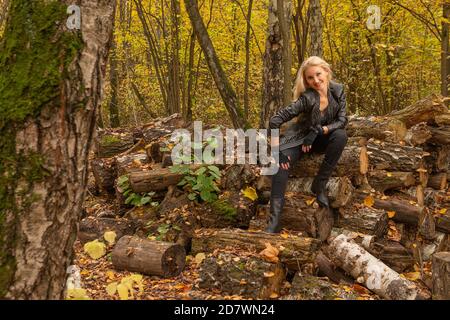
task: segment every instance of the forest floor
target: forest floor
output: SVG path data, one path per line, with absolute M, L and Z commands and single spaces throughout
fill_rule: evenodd
M 143 276 L 139 282 L 134 282 L 126 295 L 128 299 L 145 300 L 243 300 L 248 298 L 236 295 L 226 295 L 215 289 L 205 289 L 199 288 L 199 275 L 198 270 L 201 259 L 187 254 L 185 267 L 182 273 L 175 277 L 169 278 L 164 278 L 156 276 Z M 74 244 L 75 256 L 73 263 L 80 269 L 81 286 L 85 291 L 83 297 L 74 297 L 95 300 L 116 300 L 125 299 L 124 295 L 120 297 L 117 291 L 112 294 L 108 293 L 108 286 L 113 283 L 118 284 L 123 280 L 128 280 L 133 273 L 114 269 L 111 259 L 112 246 L 108 246 L 105 255 L 97 259 L 92 258 L 84 251 L 82 243 L 78 240 Z M 375 294 L 357 284 L 353 286 L 333 283 L 330 285 L 340 293 L 336 300 L 376 300 L 381 299 Z M 92 214 L 111 206 L 107 198 L 97 197 L 88 194 L 85 204 L 85 211 Z M 280 295 L 273 299 L 290 299 L 288 295 L 293 275 L 284 282 Z M 239 254 L 238 249 L 233 252 Z

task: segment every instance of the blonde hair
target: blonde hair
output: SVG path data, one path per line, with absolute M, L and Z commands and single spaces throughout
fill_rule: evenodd
M 311 56 L 303 62 L 298 72 L 293 90 L 293 100 L 295 101 L 299 98 L 302 93 L 306 91 L 307 87 L 307 82 L 305 76 L 306 69 L 312 66 L 320 66 L 329 73 L 327 79 L 329 83 L 332 78 L 332 73 L 330 65 L 326 61 L 321 58 L 317 56 Z

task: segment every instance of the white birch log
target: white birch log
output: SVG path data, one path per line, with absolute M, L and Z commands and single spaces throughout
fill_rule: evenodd
M 422 298 L 416 285 L 412 282 L 403 278 L 396 272 L 387 266 L 380 260 L 373 256 L 347 236 L 342 234 L 331 240 L 329 253 L 332 261 L 369 289 L 385 299 L 394 300 L 414 300 Z

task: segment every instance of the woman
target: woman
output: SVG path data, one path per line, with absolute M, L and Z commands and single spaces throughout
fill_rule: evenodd
M 326 192 L 326 185 L 338 161 L 347 142 L 345 127 L 348 121 L 346 114 L 346 101 L 343 85 L 331 81 L 332 74 L 329 64 L 319 57 L 313 56 L 303 62 L 298 73 L 294 89 L 294 101 L 288 106 L 278 111 L 270 120 L 270 129 L 277 129 L 284 123 L 302 114 L 294 124 L 280 137 L 279 154 L 280 169 L 272 178 L 272 186 L 270 204 L 270 220 L 266 231 L 272 233 L 279 232 L 279 222 L 284 204 L 284 197 L 290 168 L 298 161 L 302 153 L 315 152 L 325 153 L 325 157 L 315 178 L 311 188 L 315 195 L 320 206 L 328 208 L 329 204 Z

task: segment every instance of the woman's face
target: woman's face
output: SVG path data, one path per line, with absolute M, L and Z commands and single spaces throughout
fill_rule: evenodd
M 305 78 L 307 86 L 312 88 L 318 91 L 326 89 L 328 86 L 328 73 L 323 67 L 319 66 L 309 66 L 305 71 Z

